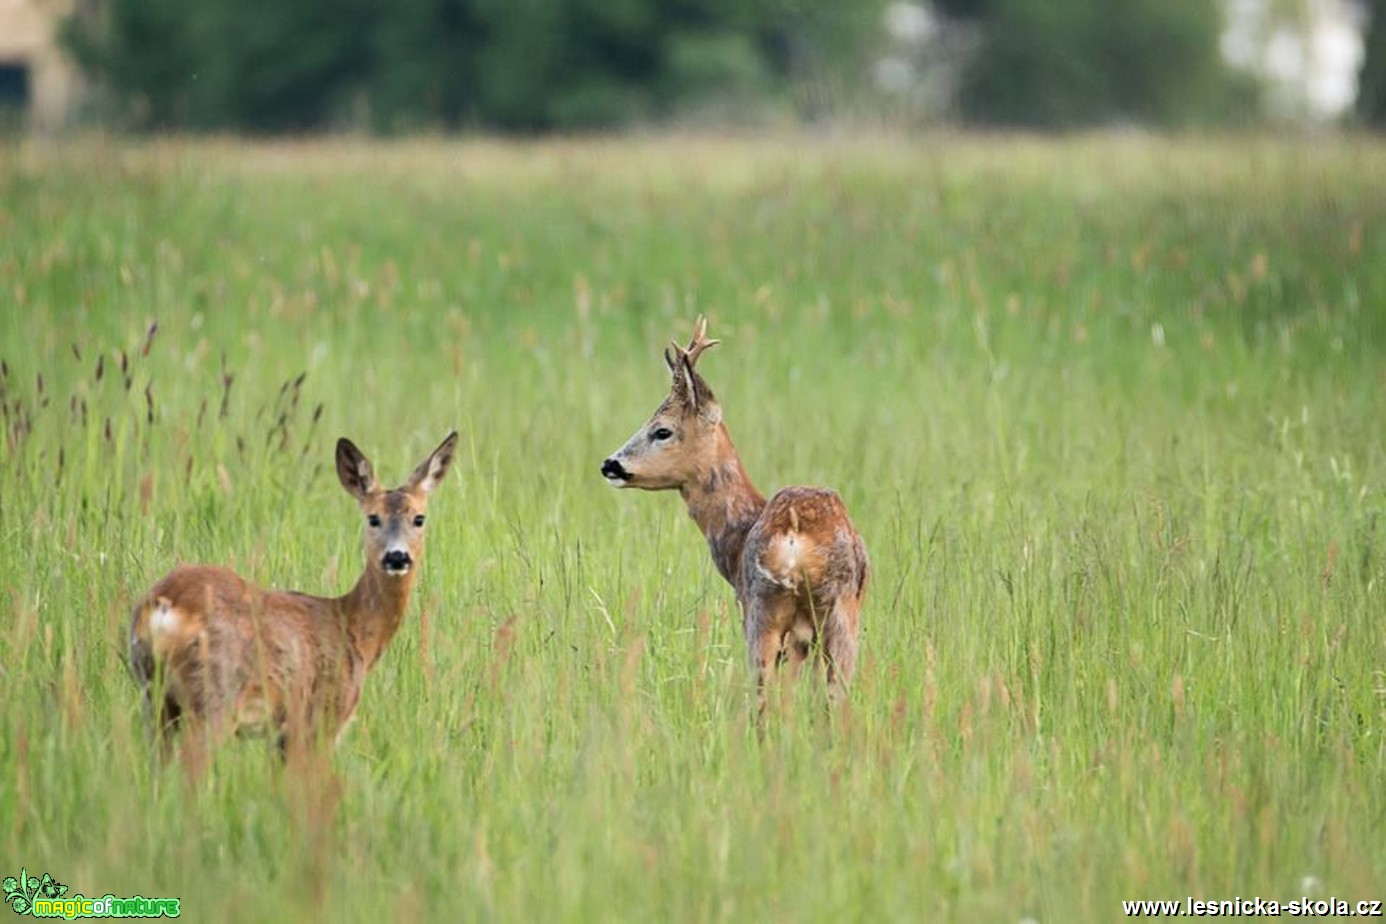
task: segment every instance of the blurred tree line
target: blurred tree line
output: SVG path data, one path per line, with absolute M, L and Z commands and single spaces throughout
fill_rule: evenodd
M 1386 128 L 1386 0 L 1363 0 L 1368 20 L 1364 38 L 1364 60 L 1359 75 L 1359 88 L 1357 102 L 1357 112 L 1363 122 L 1378 129 Z
M 268 133 L 364 124 L 381 131 L 479 126 L 514 131 L 575 129 L 657 119 L 707 106 L 725 109 L 769 103 L 812 108 L 805 86 L 849 80 L 880 22 L 882 0 L 458 0 L 118 0 L 83 0 L 64 26 L 64 41 L 118 120 L 143 128 L 235 129 Z
M 980 47 L 970 58 L 960 82 L 957 104 L 967 121 L 1038 127 L 1136 122 L 1163 126 L 1230 121 L 1254 109 L 1257 89 L 1253 80 L 1230 70 L 1220 53 L 1220 39 L 1225 20 L 1222 4 L 1212 0 L 976 0 L 935 0 L 935 5 L 944 15 L 979 25 Z
M 870 113 L 872 67 L 890 44 L 883 24 L 888 0 L 394 0 L 389 4 L 363 0 L 79 0 L 63 38 L 102 94 L 108 114 L 134 127 L 279 132 L 350 126 L 388 132 L 427 129 L 570 130 L 659 121 L 710 111 L 718 121 L 753 121 L 783 111 L 808 120 L 845 111 Z M 1069 127 L 1131 122 L 1162 126 L 1247 120 L 1257 107 L 1254 79 L 1230 69 L 1220 57 L 1223 5 L 1216 0 L 935 0 L 924 5 L 965 53 L 950 55 L 949 113 L 968 123 L 1031 127 Z M 1372 28 L 1363 80 L 1363 113 L 1386 121 L 1386 28 Z M 1364 0 L 1370 7 L 1386 7 L 1386 0 Z

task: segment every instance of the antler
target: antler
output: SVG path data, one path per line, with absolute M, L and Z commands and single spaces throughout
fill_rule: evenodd
M 676 399 L 695 411 L 699 411 L 704 403 L 712 400 L 712 392 L 693 369 L 700 354 L 720 341 L 706 338 L 706 317 L 698 316 L 693 337 L 686 348 L 681 346 L 675 341 L 671 341 L 672 354 L 668 348 L 664 352 L 664 358 L 672 377 L 672 394 Z
M 707 319 L 700 315 L 695 324 L 695 329 L 693 337 L 686 348 L 682 347 L 675 341 L 670 342 L 677 356 L 685 360 L 690 369 L 695 365 L 699 356 L 707 349 L 719 343 L 719 339 L 706 339 Z

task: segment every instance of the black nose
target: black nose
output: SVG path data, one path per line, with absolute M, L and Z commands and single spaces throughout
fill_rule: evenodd
M 385 570 L 390 572 L 407 570 L 410 566 L 412 562 L 410 554 L 406 551 L 402 550 L 392 550 L 387 552 L 382 559 L 382 565 Z
M 601 469 L 602 477 L 624 480 L 629 480 L 630 476 L 619 461 L 613 458 L 608 458 L 603 463 Z

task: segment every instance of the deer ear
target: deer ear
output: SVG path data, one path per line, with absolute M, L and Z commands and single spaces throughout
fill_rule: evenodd
M 712 424 L 718 423 L 722 418 L 721 410 L 711 389 L 703 378 L 694 371 L 692 361 L 687 357 L 683 358 L 685 389 L 687 407 L 705 421 Z
M 458 435 L 454 430 L 430 456 L 415 469 L 408 482 L 408 488 L 421 490 L 425 494 L 429 494 L 443 478 L 450 467 L 455 451 Z
M 683 352 L 676 345 L 673 353 L 666 349 L 663 356 L 671 374 L 671 397 L 678 406 L 688 411 L 696 412 L 698 408 L 698 396 L 692 368 Z
M 692 411 L 699 412 L 706 390 L 705 386 L 701 386 L 698 378 L 688 358 L 685 354 L 680 361 L 681 372 L 677 376 L 676 386 L 681 386 L 681 395 L 687 408 Z
M 363 500 L 378 488 L 372 464 L 350 439 L 340 438 L 336 448 L 336 466 L 339 479 L 344 488 L 359 500 Z

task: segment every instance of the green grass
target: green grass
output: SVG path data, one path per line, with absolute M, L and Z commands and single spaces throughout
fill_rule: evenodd
M 1386 195 L 1386 147 L 1373 142 L 943 139 L 903 142 L 649 140 L 537 144 L 29 144 L 0 151 L 0 332 L 5 436 L 0 461 L 0 828 L 5 876 L 48 871 L 77 893 L 181 897 L 189 920 L 959 920 L 1114 920 L 1123 898 L 1299 898 L 1312 876 L 1321 895 L 1386 899 Z M 253 742 L 229 746 L 196 791 L 151 771 L 137 692 L 122 662 L 130 602 L 179 560 L 227 563 L 259 583 L 335 594 L 360 567 L 358 515 L 331 471 L 332 441 L 347 434 L 395 481 L 456 426 L 462 450 L 430 509 L 430 541 L 414 604 L 324 777 L 286 776 Z M 751 475 L 765 492 L 790 483 L 831 484 L 846 498 L 875 566 L 851 707 L 830 727 L 807 687 L 756 743 L 738 615 L 678 497 L 611 492 L 597 468 L 661 400 L 668 383 L 658 351 L 703 311 L 723 344 L 702 361 Z

